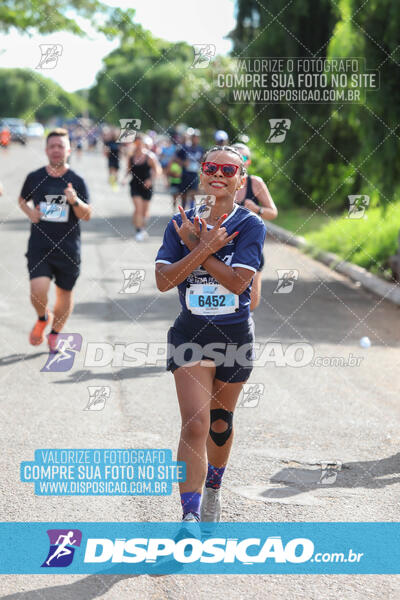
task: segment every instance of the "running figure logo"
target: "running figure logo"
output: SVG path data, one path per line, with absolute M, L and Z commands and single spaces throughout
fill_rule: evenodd
M 348 197 L 349 201 L 349 205 L 348 216 L 349 219 L 355 219 L 368 218 L 365 214 L 365 210 L 369 205 L 369 196 L 365 195 L 349 195 Z
M 41 57 L 38 65 L 35 69 L 51 69 L 57 66 L 58 59 L 62 54 L 63 46 L 60 44 L 40 44 L 39 46 L 41 53 Z
M 82 531 L 75 529 L 56 529 L 52 530 L 46 530 L 49 537 L 50 547 L 47 557 L 41 567 L 68 567 L 72 562 L 76 547 L 80 547 L 82 539 Z
M 82 341 L 82 336 L 79 334 L 74 334 L 60 333 L 57 337 L 56 352 L 54 353 L 50 352 L 45 365 L 41 370 L 41 372 L 64 372 L 69 370 L 72 368 L 75 358 L 76 352 L 81 351 Z
M 195 210 L 194 215 L 195 217 L 204 218 L 204 219 L 208 218 L 211 212 L 211 207 L 215 205 L 216 199 L 215 195 L 194 195 L 195 203 Z
M 316 483 L 320 484 L 327 485 L 335 483 L 339 472 L 341 469 L 342 465 L 341 461 L 330 461 L 332 462 L 325 461 L 321 461 L 321 475 L 319 481 Z
M 271 130 L 269 136 L 266 141 L 268 143 L 280 143 L 285 140 L 286 134 L 289 130 L 291 125 L 291 119 L 269 119 Z
M 190 68 L 194 68 L 198 69 L 202 68 L 206 68 L 209 66 L 211 59 L 215 56 L 216 52 L 216 46 L 213 44 L 193 44 L 194 55 L 194 59 L 192 64 Z
M 134 294 L 138 292 L 140 288 L 142 282 L 145 278 L 145 270 L 141 269 L 122 269 L 124 277 L 124 280 L 122 288 L 119 293 L 124 294 Z
M 106 401 L 110 398 L 111 390 L 109 386 L 88 386 L 89 395 L 89 399 L 87 404 L 84 410 L 88 410 L 97 411 L 103 410 L 105 405 Z
M 237 406 L 238 408 L 243 407 L 252 408 L 258 406 L 260 400 L 264 393 L 265 385 L 261 383 L 257 383 L 253 384 L 244 384 L 243 389 L 241 393 L 241 397 Z
M 277 271 L 278 279 L 278 283 L 273 293 L 288 293 L 292 292 L 294 285 L 295 281 L 297 281 L 298 277 L 298 270 L 292 269 L 281 269 Z
M 120 134 L 116 142 L 123 143 L 129 143 L 134 141 L 136 136 L 137 131 L 141 128 L 141 120 L 139 119 L 129 118 L 131 119 L 119 119 L 120 123 L 120 130 L 121 128 Z

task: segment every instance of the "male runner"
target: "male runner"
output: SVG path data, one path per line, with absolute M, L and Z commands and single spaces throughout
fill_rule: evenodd
M 200 162 L 204 152 L 203 147 L 199 145 L 200 137 L 200 130 L 193 130 L 191 137 L 191 143 L 183 145 L 176 153 L 176 159 L 181 165 L 183 170 L 182 173 L 180 189 L 182 200 L 182 207 L 185 208 L 187 199 L 189 196 L 189 202 L 191 202 L 199 186 L 199 179 L 198 175 L 200 168 Z
M 44 340 L 44 331 L 46 327 L 52 325 L 48 340 L 50 351 L 57 351 L 57 335 L 64 326 L 73 306 L 73 288 L 80 273 L 80 227 L 79 220 L 89 220 L 91 215 L 88 190 L 83 179 L 70 169 L 67 162 L 71 151 L 68 133 L 66 129 L 55 129 L 48 134 L 46 141 L 46 153 L 50 164 L 29 174 L 24 182 L 19 200 L 19 206 L 32 222 L 27 254 L 30 283 L 31 301 L 38 318 L 30 334 L 29 340 L 32 345 L 40 345 Z M 56 301 L 53 315 L 48 309 L 48 292 L 53 276 L 56 284 Z

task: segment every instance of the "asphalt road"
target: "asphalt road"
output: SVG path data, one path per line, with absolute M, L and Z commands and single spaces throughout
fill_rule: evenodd
M 46 357 L 46 347 L 32 348 L 27 337 L 36 317 L 29 301 L 25 257 L 29 225 L 16 203 L 26 173 L 45 164 L 41 142 L 30 143 L 26 148 L 14 146 L 0 155 L 0 175 L 6 190 L 0 201 L 1 289 L 0 303 L 1 387 L 0 521 L 172 521 L 180 519 L 177 483 L 171 497 L 35 497 L 32 484 L 19 482 L 19 463 L 32 459 L 36 448 L 170 448 L 176 451 L 180 422 L 172 375 L 161 366 L 139 367 L 110 366 L 85 367 L 85 349 L 88 343 L 164 342 L 167 329 L 179 310 L 176 290 L 161 295 L 154 286 L 154 259 L 171 212 L 170 197 L 160 189 L 151 203 L 150 240 L 141 244 L 135 243 L 131 223 L 131 204 L 127 186 L 114 194 L 107 185 L 104 157 L 99 153 L 72 159 L 71 166 L 87 180 L 95 210 L 92 222 L 83 224 L 83 269 L 76 289 L 75 308 L 67 326 L 68 332 L 80 333 L 84 342 L 71 370 L 64 373 L 41 373 Z M 255 314 L 258 343 L 280 342 L 284 351 L 294 343 L 306 343 L 325 366 L 289 366 L 277 361 L 255 368 L 251 378 L 256 399 L 235 411 L 236 435 L 230 463 L 224 478 L 224 521 L 398 521 L 400 491 L 399 408 L 400 311 L 291 247 L 267 241 L 261 305 Z M 363 599 L 400 597 L 400 577 L 386 575 L 194 576 L 172 575 L 159 577 L 115 575 L 102 576 L 2 575 L 0 581 L 1 598 L 24 599 L 167 598 L 171 599 L 242 598 L 294 599 Z M 137 294 L 121 294 L 124 269 L 143 269 L 144 279 Z M 107 386 L 110 394 L 102 411 L 85 410 L 89 396 L 88 386 Z M 291 293 L 276 293 L 278 268 L 299 271 Z M 336 461 L 337 466 L 330 480 L 324 480 L 324 462 Z M 359 340 L 368 335 L 372 347 L 360 348 Z M 357 359 L 353 366 L 342 366 L 350 356 Z

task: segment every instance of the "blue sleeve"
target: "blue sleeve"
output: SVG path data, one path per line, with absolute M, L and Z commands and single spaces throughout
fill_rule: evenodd
M 264 242 L 266 235 L 266 228 L 262 220 L 258 217 L 250 216 L 244 223 L 237 238 L 235 249 L 232 259 L 231 266 L 238 267 L 247 268 L 255 272 L 258 270 L 260 264 Z
M 159 250 L 156 257 L 156 263 L 160 263 L 169 264 L 175 263 L 183 257 L 183 246 L 180 242 L 180 238 L 176 232 L 173 224 L 171 220 L 168 224 L 166 229 L 164 233 L 163 241 L 162 245 Z M 179 225 L 180 223 L 175 216 L 175 219 Z

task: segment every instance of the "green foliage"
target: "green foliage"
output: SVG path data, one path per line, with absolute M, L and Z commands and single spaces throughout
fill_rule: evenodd
M 27 69 L 0 69 L 0 87 L 2 91 L 0 95 L 0 115 L 8 117 L 17 117 L 32 121 L 36 120 L 44 121 L 54 116 L 63 116 L 72 117 L 81 113 L 84 107 L 84 100 L 78 96 L 64 91 L 59 85 L 37 73 Z
M 98 0 L 3 0 L 0 4 L 0 30 L 6 32 L 12 28 L 32 34 L 35 30 L 42 34 L 65 30 L 81 36 L 86 35 L 73 16 L 79 16 L 88 19 L 95 28 L 110 35 L 115 34 L 116 24 L 121 21 L 121 17 L 124 16 L 124 22 L 128 24 L 135 12 L 131 9 L 127 11 L 111 8 Z
M 324 1 L 302 0 L 282 6 L 280 0 L 237 0 L 237 25 L 231 34 L 236 55 L 252 57 L 310 57 L 314 54 L 319 57 L 364 57 L 366 71 L 379 70 L 380 87 L 378 91 L 367 92 L 364 100 L 356 104 L 273 105 L 264 109 L 259 118 L 260 104 L 252 107 L 253 118 L 249 131 L 254 156 L 253 171 L 265 177 L 280 212 L 299 207 L 311 209 L 322 218 L 331 218 L 347 208 L 349 194 L 367 194 L 370 198 L 367 220 L 339 219 L 309 237 L 319 246 L 373 270 L 385 267 L 388 257 L 395 252 L 400 224 L 398 204 L 390 205 L 397 199 L 400 188 L 400 162 L 396 160 L 399 140 L 400 104 L 400 87 L 398 83 L 400 6 L 391 0 L 348 0 Z M 266 119 L 277 116 L 292 119 L 291 128 L 282 144 L 265 144 Z
M 388 257 L 396 253 L 398 246 L 398 238 L 400 226 L 400 203 L 394 203 L 384 209 L 384 207 L 368 208 L 366 212 L 367 219 L 349 219 L 344 216 L 333 220 L 319 231 L 305 234 L 306 240 L 322 249 L 336 253 L 342 258 L 348 261 L 353 262 L 376 273 L 381 273 L 388 267 Z

